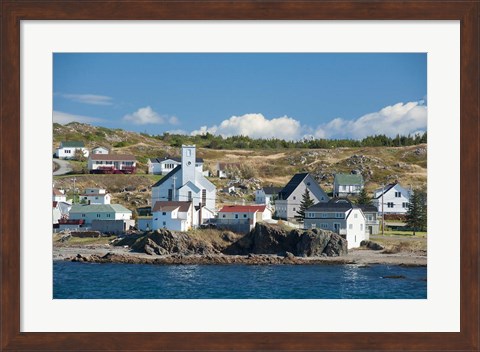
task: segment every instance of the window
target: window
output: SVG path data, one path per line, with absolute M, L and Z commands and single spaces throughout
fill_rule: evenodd
M 165 228 L 166 224 L 166 223 L 167 222 L 163 221 L 163 225 Z
M 224 218 L 227 216 L 224 214 L 221 216 Z
M 335 218 L 343 218 L 344 216 L 344 214 L 342 213 L 335 213 Z
M 96 216 L 98 218 L 100 218 L 100 214 L 97 213 Z
M 243 217 L 246 218 L 247 218 L 247 214 L 243 214 Z
M 186 156 L 189 157 L 191 156 L 191 151 L 192 150 L 188 149 L 186 151 Z
M 363 224 L 360 224 L 360 230 L 363 231 Z
M 235 218 L 238 219 L 239 218 L 238 214 L 235 214 Z
M 94 198 L 98 200 L 99 197 L 97 196 Z
M 294 206 L 293 211 L 296 211 L 296 208 Z
M 166 213 L 167 212 L 162 212 L 162 216 L 163 214 L 165 217 Z
M 353 228 L 353 224 L 349 224 L 349 229 L 352 230 Z
M 202 189 L 202 204 L 205 205 L 206 203 L 206 189 Z
M 82 216 L 84 219 L 86 215 L 84 214 L 82 214 Z
M 408 204 L 410 203 L 407 202 L 403 202 L 405 203 L 402 203 L 403 208 L 408 208 Z
M 168 189 L 168 201 L 172 201 L 173 193 L 173 189 Z
M 354 216 L 355 219 L 358 218 L 358 214 L 355 213 Z
M 192 201 L 192 192 L 190 191 L 188 191 L 188 201 Z
M 314 223 L 311 224 L 311 229 L 315 229 L 316 228 L 316 224 Z
M 401 197 L 401 192 L 395 192 L 395 197 L 397 198 Z
M 322 229 L 328 229 L 329 228 L 328 223 L 321 223 L 320 226 Z
M 106 217 L 109 218 L 111 217 L 111 214 L 107 214 Z
M 296 200 L 296 196 L 293 196 L 293 200 Z
M 394 207 L 394 203 L 392 202 L 388 202 L 387 205 L 388 208 L 393 208 Z
M 328 218 L 329 214 L 327 213 L 321 213 L 320 216 L 322 218 Z

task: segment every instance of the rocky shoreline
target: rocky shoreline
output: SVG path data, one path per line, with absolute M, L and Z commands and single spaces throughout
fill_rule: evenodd
M 283 256 L 268 254 L 230 255 L 220 254 L 198 255 L 187 255 L 175 254 L 159 256 L 153 256 L 141 253 L 130 252 L 126 249 L 122 248 L 106 248 L 102 247 L 98 248 L 69 247 L 69 248 L 56 247 L 54 250 L 54 260 L 59 260 L 86 263 L 111 263 L 134 264 L 175 265 L 225 265 L 232 264 L 255 265 L 304 265 L 335 264 L 340 265 L 345 264 L 368 265 L 376 264 L 410 266 L 427 266 L 427 257 L 410 253 L 387 254 L 371 250 L 352 250 L 347 255 L 339 257 L 297 257 L 290 253 Z

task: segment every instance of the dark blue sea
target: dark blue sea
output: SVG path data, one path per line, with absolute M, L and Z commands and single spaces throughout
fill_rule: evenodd
M 98 264 L 55 261 L 53 265 L 53 298 L 58 299 L 423 299 L 427 298 L 427 267 L 408 267 L 381 265 L 373 265 L 365 267 L 353 265 L 175 265 L 107 264 Z

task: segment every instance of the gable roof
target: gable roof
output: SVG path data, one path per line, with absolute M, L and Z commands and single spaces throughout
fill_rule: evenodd
M 176 173 L 181 169 L 181 165 L 179 165 L 177 166 L 162 178 L 153 185 L 152 184 L 152 188 L 155 187 L 157 187 L 161 185 L 165 182 Z
M 347 185 L 355 185 L 359 184 L 361 185 L 364 183 L 362 174 L 348 174 L 338 173 L 336 174 L 335 175 L 334 181 L 338 184 Z
M 358 206 L 364 213 L 367 212 L 367 213 L 372 212 L 378 212 L 378 210 L 376 206 L 372 205 L 358 205 Z
M 282 187 L 263 187 L 263 190 L 265 194 L 269 194 L 276 195 L 282 190 Z
M 108 213 L 112 212 L 119 213 L 132 213 L 132 211 L 119 204 L 91 204 L 89 205 L 73 204 L 70 210 L 70 213 L 103 213 L 108 212 Z
M 377 189 L 375 192 L 381 192 L 375 199 L 379 199 L 381 196 L 385 194 L 398 184 L 398 182 L 393 182 L 395 183 L 387 184 L 384 188 L 382 193 L 381 190 L 382 192 L 382 188 Z
M 92 149 L 93 150 L 100 149 L 104 149 L 108 151 L 109 149 L 107 147 L 101 146 L 97 146 Z
M 307 173 L 297 173 L 299 174 L 295 174 L 292 178 L 287 184 L 278 194 L 280 199 L 285 200 L 291 195 L 298 186 L 309 174 Z
M 110 160 L 117 161 L 136 161 L 136 160 L 135 156 L 126 154 L 91 154 L 90 156 L 91 160 L 110 161 Z
M 253 213 L 258 211 L 259 212 L 264 212 L 267 206 L 263 205 L 257 206 L 251 205 L 226 205 L 218 212 L 221 213 L 225 213 L 242 212 Z
M 150 158 L 150 161 L 153 163 L 160 163 L 164 161 L 171 160 L 176 162 L 181 163 L 181 158 L 167 156 L 165 157 Z M 196 163 L 203 163 L 205 159 L 201 158 L 196 158 Z
M 85 147 L 84 143 L 81 141 L 62 141 L 60 145 L 60 147 L 65 148 L 81 148 Z
M 165 212 L 172 211 L 178 208 L 180 213 L 181 212 L 186 212 L 188 211 L 192 204 L 191 202 L 187 201 L 157 201 L 152 209 L 152 212 L 156 212 L 165 211 Z
M 358 208 L 358 207 L 352 204 L 349 200 L 340 198 L 333 198 L 327 202 L 320 202 L 306 209 L 306 211 L 329 212 L 339 211 L 340 212 L 344 212 L 353 208 Z

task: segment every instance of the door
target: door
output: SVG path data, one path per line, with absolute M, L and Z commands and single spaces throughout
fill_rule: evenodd
M 369 226 L 369 234 L 372 235 L 373 233 L 373 227 L 371 226 Z

